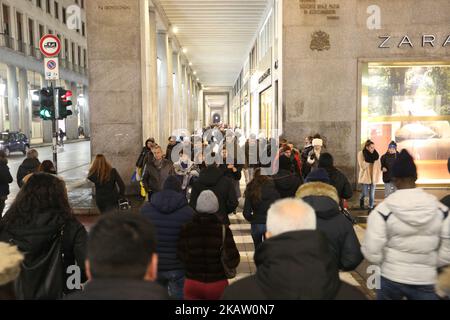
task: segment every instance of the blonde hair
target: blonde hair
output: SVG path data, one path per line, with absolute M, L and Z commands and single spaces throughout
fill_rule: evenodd
M 14 246 L 12 246 L 7 243 L 0 242 L 0 286 L 5 285 L 15 280 L 19 276 L 21 268 L 21 264 L 24 258 L 23 254 Z

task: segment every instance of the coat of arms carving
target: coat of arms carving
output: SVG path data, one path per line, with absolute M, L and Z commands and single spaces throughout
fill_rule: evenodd
M 310 46 L 311 50 L 315 50 L 319 51 L 328 50 L 331 48 L 330 41 L 330 35 L 325 32 L 321 31 L 317 31 L 312 34 L 311 46 L 310 44 Z

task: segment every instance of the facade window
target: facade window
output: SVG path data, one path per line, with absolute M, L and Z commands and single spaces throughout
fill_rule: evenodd
M 69 60 L 69 44 L 68 39 L 64 39 L 64 58 L 67 60 Z
M 36 0 L 36 6 L 42 9 L 42 0 Z
M 82 36 L 85 37 L 86 35 L 86 26 L 85 22 L 82 22 Z
M 45 34 L 45 29 L 43 25 L 39 24 L 39 38 L 41 39 Z
M 62 9 L 62 19 L 64 24 L 68 23 L 67 22 L 66 8 L 64 6 Z
M 54 4 L 54 6 L 55 18 L 59 20 L 59 3 L 55 1 Z
M 49 14 L 51 14 L 51 0 L 46 0 L 46 12 Z
M 2 6 L 3 15 L 3 19 L 4 27 L 3 31 L 5 34 L 5 35 L 10 37 L 11 35 L 11 31 L 10 22 L 11 24 L 10 17 L 10 7 L 4 4 Z
M 31 50 L 34 50 L 35 46 L 35 40 L 34 25 L 34 21 L 31 19 L 29 19 L 28 22 L 28 32 L 29 42 Z
M 419 183 L 449 183 L 447 168 L 447 160 L 450 156 L 450 64 L 402 63 L 395 64 L 369 63 L 365 66 L 362 82 L 361 129 L 361 143 L 368 139 L 372 139 L 379 151 L 385 151 L 390 141 L 396 141 L 399 149 L 407 149 L 415 159 L 419 174 Z
M 17 38 L 18 44 L 18 51 L 23 52 L 24 52 L 25 48 L 24 47 L 23 24 L 23 17 L 22 13 L 18 12 L 16 14 Z

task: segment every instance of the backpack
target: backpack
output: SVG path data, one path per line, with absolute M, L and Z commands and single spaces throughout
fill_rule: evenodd
M 16 298 L 20 300 L 55 300 L 63 298 L 64 284 L 63 240 L 64 232 L 64 224 L 51 238 L 51 245 L 48 251 L 43 252 L 39 257 L 30 262 L 25 252 L 25 259 L 22 263 L 21 268 L 21 272 L 15 283 Z

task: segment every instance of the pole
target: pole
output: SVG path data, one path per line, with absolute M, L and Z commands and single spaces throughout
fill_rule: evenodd
M 52 85 L 54 97 L 54 104 L 55 110 L 54 117 L 52 120 L 52 124 L 53 140 L 52 142 L 53 160 L 56 171 L 56 173 L 58 173 L 57 154 L 58 129 L 58 123 L 57 123 L 59 116 L 59 90 L 54 88 L 54 84 L 53 80 L 51 85 Z

